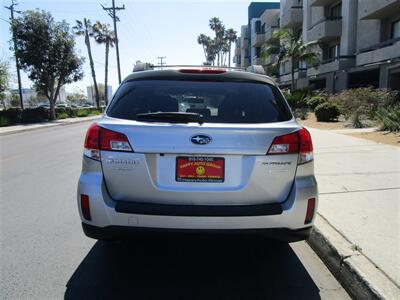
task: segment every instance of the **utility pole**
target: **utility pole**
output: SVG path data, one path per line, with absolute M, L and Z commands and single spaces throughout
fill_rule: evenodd
M 17 49 L 16 47 L 17 43 L 16 36 L 14 28 L 12 28 L 13 41 L 14 49 L 14 53 L 16 64 L 17 75 L 18 83 L 18 88 L 19 92 L 20 102 L 21 109 L 24 109 L 22 93 L 21 81 L 20 70 L 19 62 L 17 54 Z M 14 22 L 14 6 L 18 5 L 17 4 L 16 1 L 12 0 L 10 6 L 5 8 L 10 10 L 11 16 L 11 26 L 13 26 Z M 20 11 L 15 11 L 16 13 L 20 13 Z
M 119 43 L 117 31 L 117 27 L 116 22 L 119 22 L 120 20 L 116 15 L 116 11 L 123 10 L 125 10 L 125 5 L 124 5 L 121 7 L 115 7 L 115 0 L 112 0 L 112 7 L 105 7 L 102 5 L 101 4 L 102 7 L 109 15 L 113 20 L 114 29 L 116 40 L 115 44 L 116 46 L 116 53 L 117 63 L 118 75 L 119 83 L 121 83 L 121 72 L 120 68 L 119 49 Z
M 163 65 L 165 65 L 165 62 L 164 64 L 163 59 L 166 59 L 166 56 L 162 56 L 161 58 L 160 56 L 156 58 L 161 61 L 160 62 L 159 64 L 162 70 Z

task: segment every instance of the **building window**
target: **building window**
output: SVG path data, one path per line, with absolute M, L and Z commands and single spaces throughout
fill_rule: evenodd
M 334 60 L 338 58 L 340 54 L 340 44 L 335 44 L 337 45 L 330 46 L 328 49 L 328 59 L 330 60 Z
M 263 23 L 261 27 L 261 33 L 265 33 L 265 23 Z
M 255 31 L 257 34 L 261 32 L 261 20 L 260 22 L 259 20 L 255 22 Z
M 261 47 L 257 47 L 256 49 L 255 47 L 256 53 L 256 57 L 259 58 L 260 58 L 261 54 Z
M 342 4 L 341 2 L 329 8 L 329 17 L 335 18 L 343 16 L 342 15 Z
M 391 24 L 391 39 L 400 38 L 400 19 L 396 21 Z

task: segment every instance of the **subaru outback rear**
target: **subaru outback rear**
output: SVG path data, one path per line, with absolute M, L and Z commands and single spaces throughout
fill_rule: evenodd
M 252 73 L 227 69 L 199 68 L 184 68 L 136 72 L 127 77 L 120 86 L 102 118 L 88 129 L 84 146 L 83 165 L 78 187 L 78 204 L 84 232 L 87 236 L 98 239 L 119 239 L 127 237 L 138 231 L 204 231 L 257 233 L 289 242 L 307 238 L 310 233 L 317 204 L 317 185 L 314 174 L 312 141 L 309 132 L 297 123 L 279 89 L 269 77 Z

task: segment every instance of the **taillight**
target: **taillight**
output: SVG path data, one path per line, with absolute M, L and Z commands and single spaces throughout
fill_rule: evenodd
M 313 148 L 312 139 L 310 133 L 304 128 L 303 128 L 298 132 L 299 134 L 299 143 L 300 141 L 299 148 L 299 153 L 298 164 L 303 164 L 309 162 L 313 160 Z
M 127 138 L 124 134 L 117 132 L 101 127 L 95 123 L 90 126 L 87 132 L 84 145 L 84 154 L 89 157 L 93 159 L 100 160 L 100 150 L 110 151 L 114 151 L 131 152 L 133 151 Z
M 275 137 L 267 153 L 268 154 L 290 154 L 299 153 L 298 160 L 298 164 L 303 164 L 312 160 L 313 158 L 313 147 L 312 143 L 311 136 L 308 131 L 304 128 L 303 128 L 296 132 L 281 136 Z

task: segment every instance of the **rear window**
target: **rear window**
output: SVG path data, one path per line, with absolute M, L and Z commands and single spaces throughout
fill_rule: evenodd
M 162 80 L 144 80 L 140 81 L 130 81 L 123 84 L 118 90 L 107 111 L 107 116 L 135 121 L 137 114 L 160 112 L 183 112 L 198 113 L 202 115 L 204 122 L 213 123 L 266 123 L 286 121 L 292 118 L 290 111 L 278 90 L 269 84 L 246 82 L 217 82 Z

